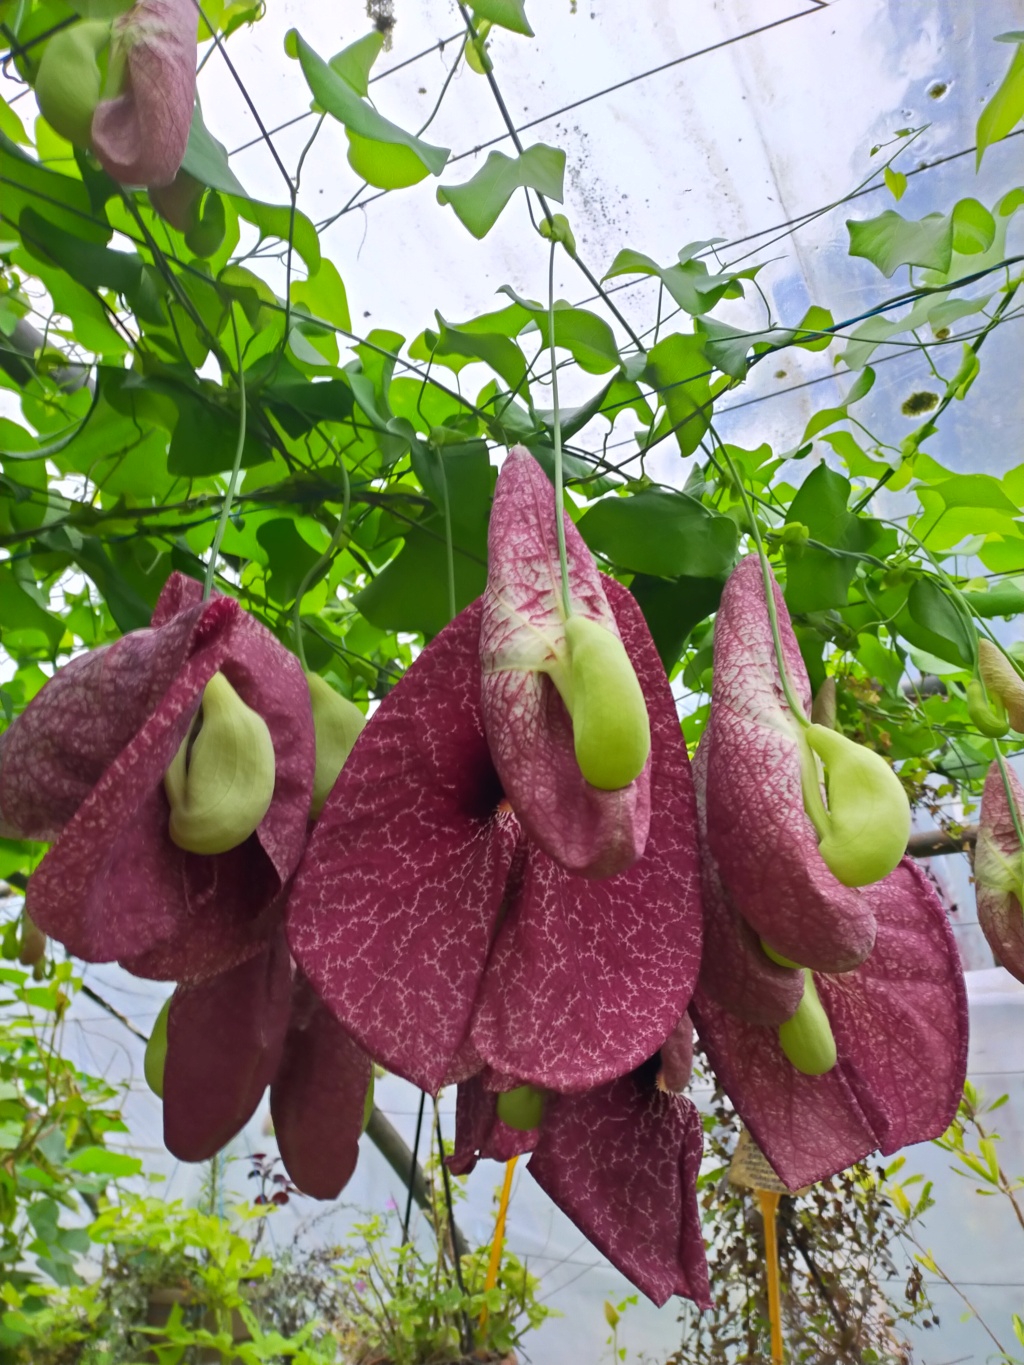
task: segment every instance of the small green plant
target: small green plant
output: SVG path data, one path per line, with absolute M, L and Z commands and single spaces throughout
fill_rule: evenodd
M 637 1305 L 638 1296 L 634 1294 L 626 1297 L 617 1304 L 613 1304 L 609 1299 L 604 1302 L 603 1309 L 606 1321 L 611 1329 L 611 1334 L 606 1340 L 606 1344 L 612 1348 L 612 1361 L 625 1361 L 627 1353 L 626 1346 L 619 1346 L 619 1326 L 623 1314 L 628 1307 Z
M 105 1147 L 108 1136 L 126 1131 L 117 1107 L 119 1092 L 99 1079 L 83 1073 L 63 1055 L 61 1047 L 68 1008 L 81 986 L 69 962 L 54 962 L 42 956 L 29 968 L 17 963 L 22 917 L 16 913 L 5 925 L 0 943 L 0 1266 L 0 1283 L 20 1292 L 35 1284 L 50 1282 L 65 1286 L 77 1283 L 76 1260 L 89 1247 L 84 1225 L 96 1214 L 99 1199 L 114 1181 L 139 1174 L 141 1160 Z M 6 1342 L 0 1329 L 0 1361 Z
M 1002 1167 L 998 1150 L 1000 1135 L 990 1126 L 989 1117 L 1005 1105 L 1009 1097 L 1005 1094 L 988 1103 L 972 1082 L 967 1081 L 957 1115 L 949 1129 L 935 1144 L 953 1158 L 952 1171 L 959 1176 L 975 1183 L 975 1192 L 980 1196 L 1005 1198 L 1008 1202 L 1023 1235 L 1024 1231 L 1024 1175 L 1013 1177 Z M 914 1246 L 917 1265 L 949 1286 L 963 1302 L 967 1318 L 975 1317 L 999 1353 L 995 1358 L 1004 1365 L 1024 1365 L 1024 1355 L 1009 1353 L 995 1330 L 922 1242 L 913 1226 L 935 1202 L 931 1197 L 931 1182 L 924 1183 L 916 1201 L 911 1201 L 906 1192 L 908 1186 L 922 1183 L 922 1176 L 912 1175 L 901 1183 L 889 1182 L 887 1194 L 907 1216 L 906 1238 Z M 1016 1343 L 1024 1348 L 1024 1318 L 1012 1313 L 1011 1324 Z M 889 1170 L 893 1174 L 904 1163 L 900 1158 Z
M 89 1285 L 62 1288 L 31 1285 L 21 1294 L 9 1284 L 2 1295 L 6 1308 L 0 1320 L 11 1347 L 3 1359 L 19 1365 L 133 1365 L 143 1359 L 174 1365 L 218 1361 L 257 1365 L 288 1361 L 301 1365 L 323 1365 L 338 1358 L 334 1339 L 314 1320 L 285 1336 L 263 1310 L 260 1289 L 275 1273 L 272 1259 L 257 1254 L 255 1243 L 223 1217 L 154 1198 L 133 1198 L 104 1210 L 87 1231 L 93 1245 L 102 1252 L 101 1276 Z M 243 1226 L 265 1217 L 264 1207 L 235 1210 Z
M 460 1257 L 461 1285 L 442 1249 L 434 1256 L 424 1255 L 412 1241 L 400 1243 L 395 1218 L 376 1216 L 355 1226 L 352 1236 L 358 1247 L 341 1249 L 334 1269 L 338 1277 L 340 1318 L 344 1324 L 343 1343 L 356 1353 L 355 1359 L 399 1365 L 419 1365 L 462 1360 L 466 1345 L 481 1359 L 500 1360 L 517 1347 L 525 1333 L 540 1326 L 554 1312 L 537 1301 L 538 1280 L 512 1253 L 504 1252 L 496 1286 L 485 1288 L 490 1251 L 485 1247 Z

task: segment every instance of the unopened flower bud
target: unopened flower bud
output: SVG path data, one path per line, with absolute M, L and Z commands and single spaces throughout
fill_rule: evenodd
M 225 677 L 216 672 L 205 687 L 202 704 L 202 725 L 193 741 L 187 735 L 165 775 L 165 788 L 171 809 L 169 831 L 172 842 L 187 851 L 204 854 L 224 853 L 245 841 L 259 826 L 271 804 L 275 782 L 275 757 L 270 732 L 263 718 L 245 704 Z

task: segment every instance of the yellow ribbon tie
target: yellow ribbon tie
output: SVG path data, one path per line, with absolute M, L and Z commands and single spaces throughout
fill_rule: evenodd
M 776 1215 L 780 1196 L 776 1191 L 757 1189 L 756 1194 L 764 1225 L 769 1320 L 771 1335 L 772 1365 L 784 1365 L 784 1349 L 782 1332 L 780 1281 Z
M 511 1194 L 513 1176 L 518 1157 L 514 1155 L 506 1164 L 503 1186 L 500 1199 L 484 1288 L 485 1293 L 496 1287 L 499 1273 L 503 1248 L 506 1218 Z M 479 1324 L 481 1329 L 485 1327 L 488 1319 L 488 1307 L 485 1302 L 480 1315 Z

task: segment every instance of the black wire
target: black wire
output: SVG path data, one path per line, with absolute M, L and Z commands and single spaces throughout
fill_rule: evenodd
M 805 16 L 818 13 L 819 8 L 803 10 L 671 60 L 590 94 L 518 126 L 512 131 L 497 136 L 449 159 L 449 165 L 496 144 L 511 136 L 514 142 L 518 134 L 590 102 L 696 58 L 727 47 Z
M 457 1283 L 464 1299 L 467 1293 L 462 1272 L 461 1259 L 459 1255 L 450 1176 L 445 1157 L 439 1110 L 435 1109 L 435 1123 L 438 1146 L 438 1154 L 443 1176 L 444 1193 L 452 1247 L 452 1255 Z M 462 1309 L 463 1329 L 462 1350 L 467 1353 L 473 1349 L 473 1330 L 466 1307 Z
M 373 84 L 435 52 L 443 53 L 444 49 L 449 43 L 462 36 L 461 30 L 455 34 L 438 40 L 428 48 L 379 73 L 370 77 L 368 83 Z M 314 115 L 312 110 L 307 110 L 268 130 L 270 137 Z M 258 136 L 234 149 L 228 155 L 233 156 L 263 141 L 262 136 Z
M 407 1182 L 408 1195 L 402 1229 L 402 1246 L 408 1242 L 413 1198 L 414 1179 L 418 1163 L 418 1152 L 424 1115 L 426 1098 L 425 1093 L 421 1092 L 414 1140 L 411 1155 L 411 1161 L 409 1178 Z

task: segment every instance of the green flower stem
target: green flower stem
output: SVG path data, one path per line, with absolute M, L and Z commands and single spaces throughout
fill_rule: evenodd
M 446 563 L 449 613 L 449 621 L 456 617 L 456 599 L 453 539 L 449 492 L 446 472 L 440 448 L 437 452 L 444 506 Z
M 739 493 L 751 530 L 760 562 L 775 655 L 783 690 L 788 706 L 799 723 L 807 727 L 809 722 L 790 680 L 782 648 L 774 590 L 774 578 L 771 571 L 754 511 L 740 473 L 725 445 L 718 441 L 718 448 L 725 461 Z
M 564 486 L 562 456 L 562 447 L 554 324 L 554 262 L 557 243 L 552 239 L 549 256 L 548 305 L 549 337 L 553 417 L 555 512 L 563 610 L 566 620 L 572 613 L 571 608 L 564 524 Z
M 211 596 L 220 549 L 238 482 L 246 434 L 247 406 L 244 370 L 236 319 L 233 304 L 230 313 L 237 360 L 237 372 L 240 400 L 239 425 L 235 456 L 215 535 L 210 549 L 204 584 L 203 598 L 204 602 Z
M 1002 751 L 1002 747 L 998 740 L 993 740 L 993 746 L 1005 792 L 1009 809 L 1020 849 L 1024 852 L 1024 828 L 1022 824 L 1021 814 L 1018 809 L 1010 782 L 1005 758 Z
M 335 451 L 343 485 L 343 503 L 340 517 L 327 548 L 306 573 L 300 583 L 293 605 L 293 630 L 297 655 L 304 670 L 308 671 L 301 626 L 301 608 L 304 597 L 331 562 L 345 534 L 349 515 L 351 494 L 349 474 L 341 455 Z

